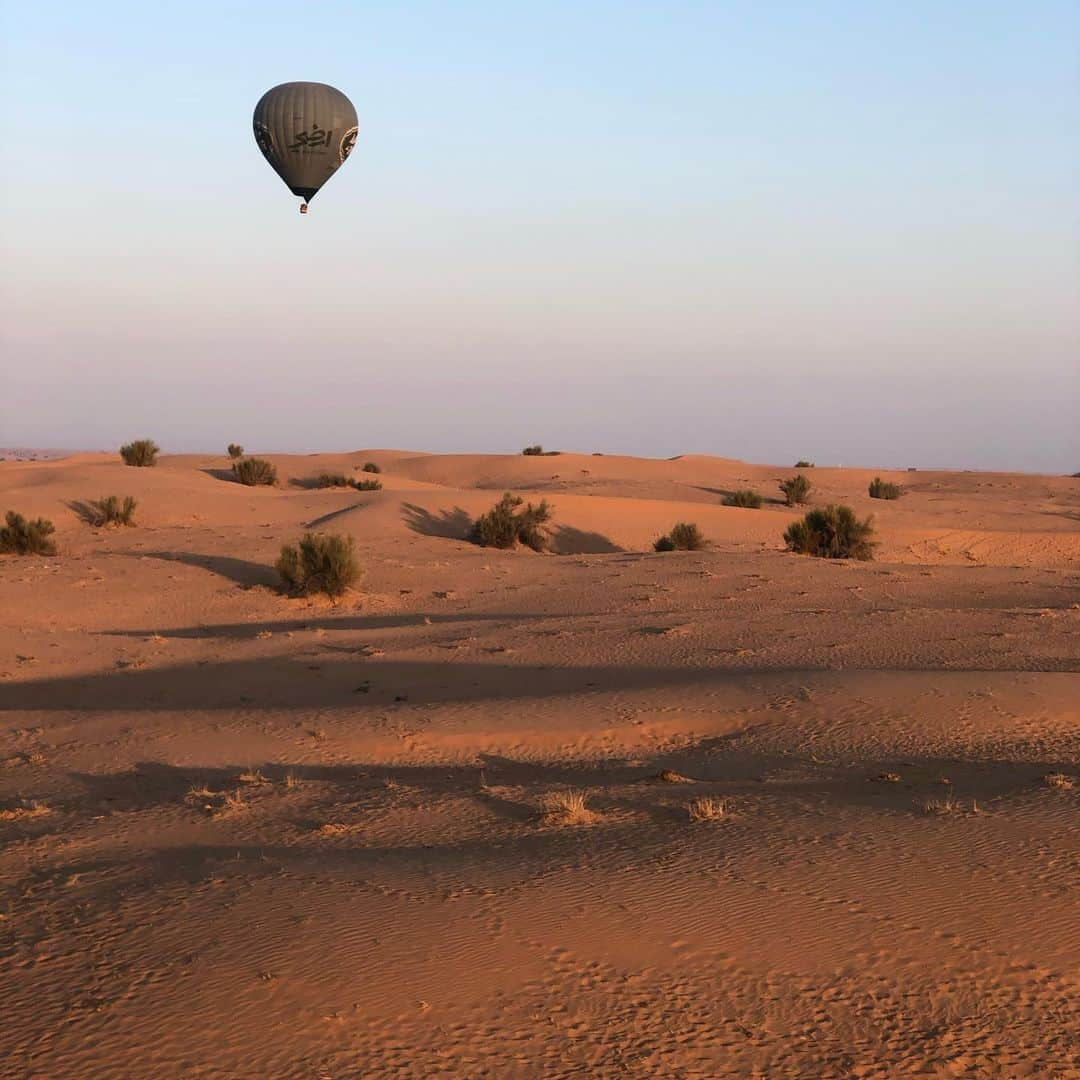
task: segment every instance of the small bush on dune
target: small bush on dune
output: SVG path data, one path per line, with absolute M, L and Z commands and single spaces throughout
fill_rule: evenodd
M 159 448 L 153 440 L 147 439 L 141 439 L 122 446 L 119 452 L 126 465 L 137 467 L 151 467 L 156 465 Z
M 373 462 L 368 462 L 363 465 L 361 472 L 372 473 L 377 474 L 382 472 L 381 467 L 377 464 Z
M 257 458 L 247 458 L 233 462 L 232 471 L 237 481 L 248 486 L 273 486 L 277 481 L 277 473 L 276 468 L 271 462 Z
M 235 460 L 243 457 L 244 453 L 244 448 L 238 444 L 230 443 L 227 448 L 227 454 L 231 459 Z
M 871 498 L 889 500 L 899 499 L 902 493 L 902 488 L 898 485 L 894 483 L 882 481 L 880 477 L 876 477 L 869 485 L 869 494 Z
M 309 482 L 308 486 L 318 489 L 351 488 L 360 491 L 373 491 L 382 489 L 381 481 L 374 479 L 355 480 L 342 474 L 331 474 L 327 473 L 321 475 Z
M 16 512 L 8 511 L 6 515 L 6 524 L 0 528 L 0 553 L 24 555 L 54 555 L 56 551 L 55 544 L 51 538 L 54 528 L 52 522 L 42 518 L 31 521 Z
M 136 500 L 129 495 L 122 500 L 114 495 L 89 503 L 94 525 L 99 527 L 111 525 L 131 526 L 135 524 L 133 515 L 137 505 Z
M 520 509 L 524 499 L 506 492 L 493 509 L 475 520 L 471 538 L 480 545 L 508 549 L 519 543 L 538 551 L 543 551 L 546 543 L 543 526 L 550 520 L 552 509 L 545 499 L 535 506 L 530 502 Z
M 333 534 L 306 533 L 297 545 L 283 545 L 275 567 L 286 589 L 298 596 L 321 592 L 334 598 L 341 595 L 361 576 L 352 537 Z
M 799 505 L 806 502 L 812 483 L 804 476 L 799 474 L 781 482 L 779 486 L 781 491 L 785 497 L 786 505 L 791 506 Z
M 762 496 L 756 492 L 750 489 L 741 489 L 733 492 L 724 498 L 723 503 L 726 506 L 757 509 L 761 507 L 763 500 Z
M 351 480 L 343 474 L 334 474 L 324 473 L 319 476 L 312 482 L 312 486 L 316 488 L 326 488 L 349 487 L 351 484 Z
M 843 505 L 830 505 L 823 508 L 812 510 L 800 521 L 792 523 L 783 535 L 788 548 L 797 553 L 827 558 L 848 558 L 860 560 L 872 560 L 874 543 L 871 539 L 873 532 L 872 517 L 860 521 L 851 508 Z
M 522 455 L 527 456 L 542 456 L 544 453 L 543 447 L 538 444 L 537 445 L 529 446 L 522 450 Z
M 681 522 L 675 525 L 669 533 L 659 538 L 654 544 L 654 551 L 663 552 L 678 550 L 687 551 L 698 551 L 704 549 L 707 542 L 696 524 Z
M 794 468 L 811 468 L 815 467 L 815 463 L 805 460 L 800 460 L 796 462 Z

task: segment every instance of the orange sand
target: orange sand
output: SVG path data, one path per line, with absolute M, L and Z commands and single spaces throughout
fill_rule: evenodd
M 797 513 L 780 504 L 776 484 L 795 470 L 705 457 L 661 461 L 570 454 L 548 457 L 448 456 L 369 450 L 344 455 L 278 456 L 279 488 L 250 490 L 227 480 L 222 457 L 166 457 L 156 469 L 133 469 L 104 454 L 0 466 L 0 506 L 56 522 L 59 556 L 0 560 L 0 1076 L 42 1078 L 225 1077 L 1076 1077 L 1080 1064 L 1080 480 L 1003 474 L 880 473 L 909 489 L 898 503 L 869 500 L 865 485 L 878 471 L 813 469 L 811 504 L 840 500 L 875 516 L 881 545 L 874 563 L 831 563 L 784 553 L 780 534 Z M 361 588 L 338 604 L 280 596 L 271 568 L 279 547 L 310 527 L 353 534 L 366 572 Z M 464 541 L 469 521 L 507 490 L 552 501 L 555 555 L 484 550 Z M 71 506 L 110 493 L 138 498 L 138 529 L 94 530 Z M 288 483 L 326 471 L 351 473 L 369 459 L 382 464 L 383 492 L 310 491 Z M 695 520 L 714 546 L 704 553 L 652 554 L 651 541 L 678 520 Z M 542 814 L 546 797 L 565 788 L 584 792 L 591 815 L 578 824 Z M 757 511 L 722 507 L 722 493 L 748 485 L 773 500 Z M 724 800 L 722 817 L 692 822 L 686 805 L 702 795 Z

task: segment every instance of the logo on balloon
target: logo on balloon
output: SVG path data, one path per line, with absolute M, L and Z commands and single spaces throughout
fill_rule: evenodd
M 329 147 L 333 132 L 322 129 L 314 122 L 309 131 L 301 131 L 293 136 L 293 142 L 288 145 L 287 150 L 295 152 L 321 152 L 320 147 Z
M 358 134 L 358 127 L 354 126 L 345 133 L 339 145 L 339 155 L 340 163 L 343 163 L 349 155 L 353 148 Z
M 267 125 L 261 121 L 255 121 L 253 126 L 255 138 L 258 146 L 265 156 L 269 158 L 274 153 L 273 139 L 272 135 Z

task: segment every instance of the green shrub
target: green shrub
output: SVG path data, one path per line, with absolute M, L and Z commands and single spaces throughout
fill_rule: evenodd
M 812 483 L 802 474 L 797 475 L 783 481 L 779 485 L 781 491 L 785 497 L 786 505 L 791 506 L 799 505 L 806 502 Z
M 8 511 L 6 515 L 6 525 L 0 528 L 0 553 L 26 555 L 54 555 L 56 551 L 55 545 L 51 537 L 54 532 L 54 527 L 51 521 L 41 518 L 31 521 L 16 512 Z
M 248 486 L 270 486 L 275 484 L 277 480 L 277 473 L 276 468 L 271 462 L 258 458 L 247 458 L 233 462 L 232 471 L 237 481 Z
M 372 473 L 377 474 L 382 472 L 381 467 L 377 464 L 373 462 L 368 462 L 363 465 L 361 472 Z
M 869 485 L 869 494 L 871 498 L 889 500 L 894 500 L 899 499 L 902 493 L 902 488 L 898 485 L 894 483 L 882 481 L 880 477 L 876 477 Z
M 351 480 L 343 474 L 334 474 L 324 473 L 317 477 L 310 485 L 316 488 L 341 488 L 351 486 Z
M 763 502 L 762 496 L 756 492 L 750 489 L 741 489 L 731 493 L 724 498 L 723 504 L 727 506 L 756 509 L 760 508 Z
M 99 527 L 111 525 L 133 526 L 135 524 L 133 516 L 138 502 L 129 495 L 122 500 L 113 494 L 99 500 L 90 502 L 89 506 L 93 524 Z
M 361 491 L 377 491 L 382 489 L 382 482 L 376 479 L 366 479 L 358 481 L 354 480 L 350 481 L 350 486 L 356 490 Z
M 829 505 L 809 511 L 802 520 L 792 523 L 784 533 L 784 539 L 788 548 L 795 552 L 824 558 L 868 560 L 872 558 L 875 544 L 870 538 L 873 534 L 872 517 L 860 521 L 850 507 L 843 505 Z
M 235 460 L 242 458 L 244 454 L 244 448 L 238 444 L 230 443 L 227 448 L 227 453 L 230 458 Z
M 654 550 L 660 552 L 677 550 L 688 551 L 696 551 L 704 549 L 707 542 L 696 524 L 681 522 L 676 524 L 668 534 L 659 538 L 654 544 Z
M 333 534 L 309 533 L 304 535 L 297 545 L 284 545 L 275 566 L 285 588 L 296 595 L 323 593 L 332 597 L 339 597 L 359 578 L 360 572 L 352 537 Z
M 539 444 L 526 447 L 521 451 L 524 456 L 542 456 L 544 453 L 543 447 Z
M 815 463 L 804 460 L 800 460 L 796 462 L 794 468 L 811 468 L 815 467 Z
M 152 439 L 143 439 L 134 441 L 121 447 L 119 452 L 126 465 L 137 467 L 151 467 L 156 465 L 159 448 Z
M 508 549 L 519 543 L 538 551 L 543 551 L 546 543 L 543 527 L 551 518 L 552 508 L 545 499 L 536 506 L 529 502 L 519 511 L 524 499 L 506 492 L 494 508 L 476 520 L 473 527 L 472 540 L 480 545 Z

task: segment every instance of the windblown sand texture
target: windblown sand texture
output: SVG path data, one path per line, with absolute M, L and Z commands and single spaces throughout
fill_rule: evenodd
M 0 557 L 0 1075 L 31 1078 L 674 1077 L 1078 1077 L 1080 1065 L 1080 480 L 1045 476 L 812 469 L 811 506 L 840 500 L 875 516 L 880 544 L 874 563 L 830 562 L 784 553 L 780 534 L 797 513 L 781 504 L 777 483 L 795 470 L 699 456 L 662 461 L 609 456 L 449 456 L 367 450 L 345 455 L 275 456 L 279 487 L 253 490 L 231 482 L 225 457 L 164 457 L 156 469 L 125 468 L 113 454 L 0 464 L 0 507 L 55 521 L 57 558 Z M 366 573 L 340 604 L 281 596 L 271 567 L 280 547 L 309 527 L 353 535 Z M 468 523 L 507 490 L 553 502 L 553 554 L 482 549 L 467 542 Z M 72 506 L 109 494 L 136 496 L 138 528 L 92 529 Z M 382 492 L 313 491 L 294 483 L 324 472 L 355 474 L 366 460 L 381 464 Z M 679 520 L 695 521 L 714 545 L 706 552 L 654 554 L 651 542 Z M 723 507 L 723 494 L 747 486 L 767 496 L 760 511 Z M 870 501 L 866 483 L 877 474 L 907 488 L 898 502 Z

